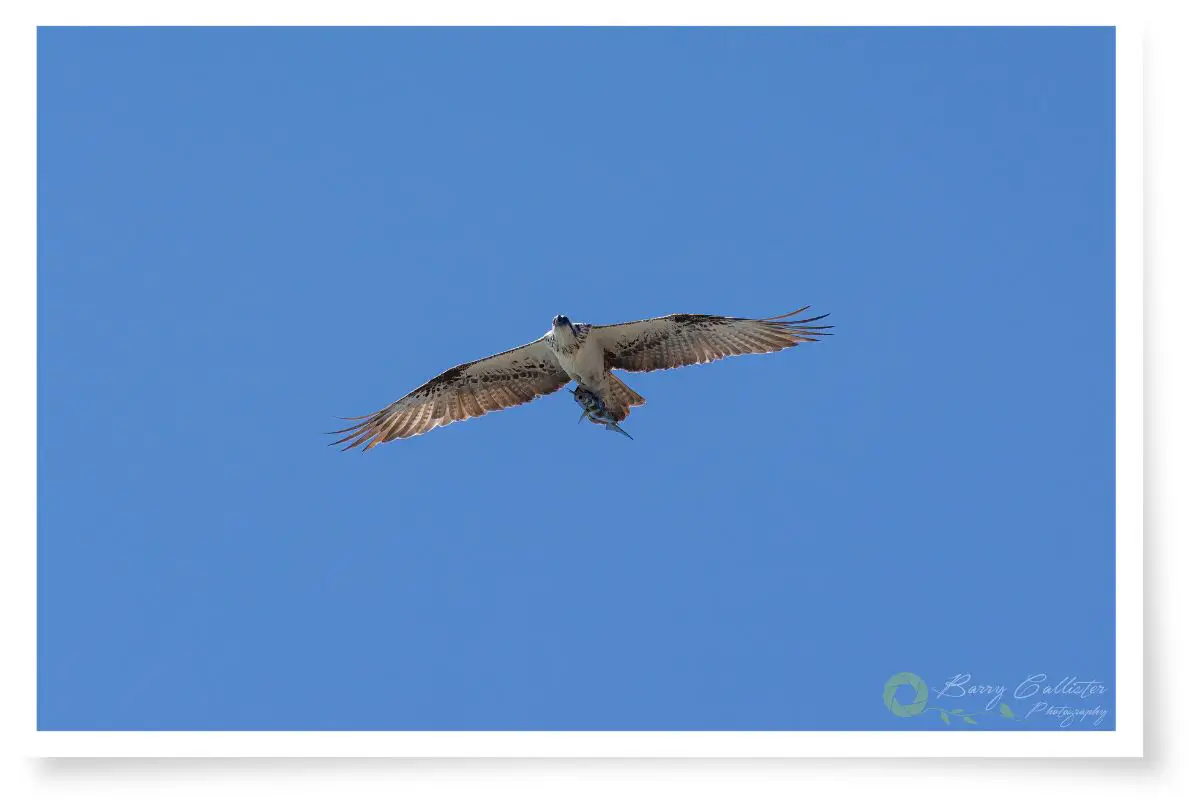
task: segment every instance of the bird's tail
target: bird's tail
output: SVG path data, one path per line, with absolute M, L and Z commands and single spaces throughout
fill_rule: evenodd
M 606 376 L 602 400 L 607 410 L 617 422 L 623 420 L 628 416 L 630 408 L 644 404 L 646 400 L 615 376 L 610 373 Z

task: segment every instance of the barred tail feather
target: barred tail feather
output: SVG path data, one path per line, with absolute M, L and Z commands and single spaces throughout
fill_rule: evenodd
M 645 399 L 615 376 L 610 373 L 606 376 L 604 391 L 602 399 L 607 409 L 617 421 L 624 420 L 628 415 L 631 407 L 639 406 L 645 403 Z

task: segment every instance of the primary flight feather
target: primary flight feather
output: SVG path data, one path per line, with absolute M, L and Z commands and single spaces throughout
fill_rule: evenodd
M 452 367 L 376 413 L 348 420 L 355 424 L 333 433 L 346 435 L 332 443 L 368 450 L 384 442 L 416 436 L 446 424 L 533 401 L 537 397 L 555 392 L 573 380 L 579 385 L 574 394 L 588 419 L 625 434 L 616 424 L 627 417 L 630 409 L 646 401 L 611 371 L 647 372 L 709 362 L 732 355 L 774 352 L 826 336 L 829 325 L 812 325 L 828 315 L 796 319 L 808 306 L 787 314 L 761 319 L 692 314 L 678 314 L 612 325 L 575 324 L 562 314 L 553 318 L 551 330 L 535 341 L 479 360 Z

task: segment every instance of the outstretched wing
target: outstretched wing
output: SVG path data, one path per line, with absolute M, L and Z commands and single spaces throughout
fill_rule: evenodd
M 708 362 L 733 355 L 775 352 L 802 342 L 813 342 L 829 334 L 824 331 L 832 326 L 810 324 L 825 318 L 828 314 L 801 319 L 792 319 L 807 310 L 807 306 L 791 313 L 765 319 L 753 319 L 693 314 L 677 314 L 622 324 L 593 326 L 589 338 L 598 338 L 604 349 L 606 368 L 640 372 L 652 371 Z
M 569 377 L 561 367 L 544 339 L 476 361 L 453 367 L 381 410 L 368 416 L 348 419 L 362 420 L 333 434 L 348 434 L 332 444 L 346 444 L 345 450 L 361 445 L 365 451 L 394 439 L 416 436 L 443 425 L 529 402 L 538 397 L 558 390 L 569 382 Z

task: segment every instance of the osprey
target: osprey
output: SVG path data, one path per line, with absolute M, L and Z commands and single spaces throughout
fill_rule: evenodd
M 478 360 L 452 367 L 375 414 L 347 419 L 356 423 L 333 434 L 347 434 L 332 444 L 346 444 L 345 450 L 361 445 L 365 451 L 385 442 L 419 435 L 447 424 L 532 401 L 576 381 L 575 397 L 589 420 L 626 435 L 615 423 L 625 419 L 631 408 L 643 404 L 645 399 L 611 373 L 615 370 L 646 372 L 709 362 L 732 355 L 776 352 L 824 336 L 829 325 L 811 325 L 828 314 L 795 320 L 808 306 L 788 314 L 762 319 L 692 314 L 678 314 L 612 325 L 575 324 L 564 315 L 554 316 L 551 329 L 537 341 Z

